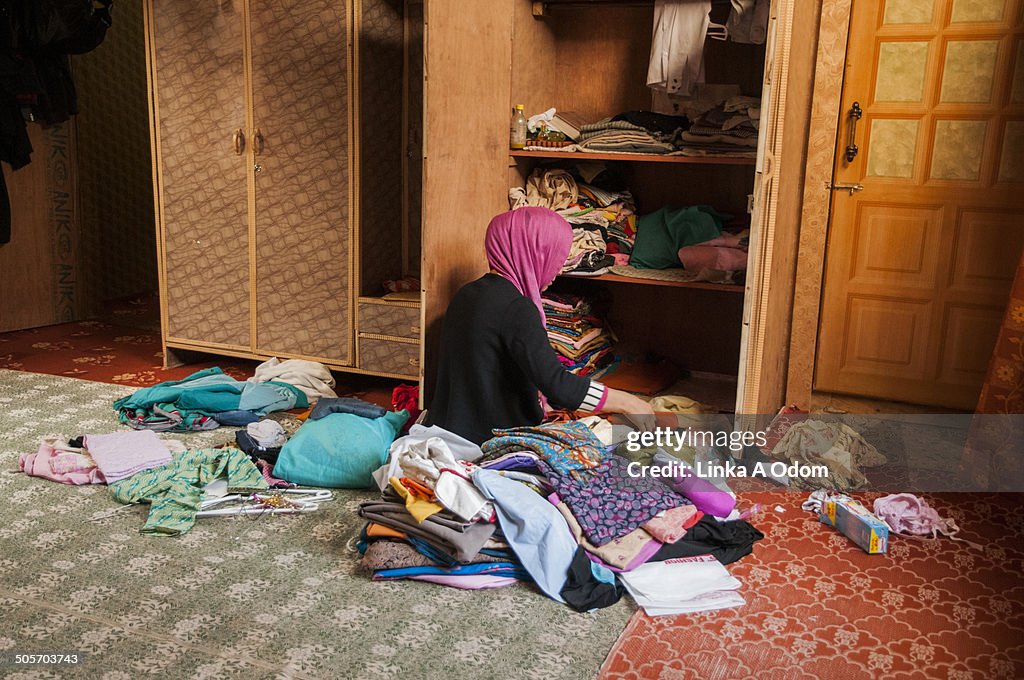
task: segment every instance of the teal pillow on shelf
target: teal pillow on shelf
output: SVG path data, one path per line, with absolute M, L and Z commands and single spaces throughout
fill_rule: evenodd
M 386 462 L 389 448 L 409 417 L 408 411 L 389 412 L 379 418 L 368 418 L 346 413 L 333 413 L 320 419 L 306 421 L 283 447 L 273 470 L 275 476 L 290 482 L 312 486 L 332 488 L 366 488 L 375 487 L 371 473 Z
M 664 207 L 652 213 L 639 217 L 635 241 L 629 264 L 639 269 L 662 269 L 681 266 L 678 255 L 680 248 L 705 242 L 720 236 L 724 216 L 707 206 L 693 206 L 685 208 Z

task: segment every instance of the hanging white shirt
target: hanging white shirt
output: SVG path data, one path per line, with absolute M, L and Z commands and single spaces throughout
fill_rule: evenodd
M 703 56 L 704 46 L 709 23 L 710 0 L 656 0 L 655 4 L 652 43 L 647 80 L 647 85 L 654 90 L 681 96 L 690 96 L 698 84 L 705 83 Z

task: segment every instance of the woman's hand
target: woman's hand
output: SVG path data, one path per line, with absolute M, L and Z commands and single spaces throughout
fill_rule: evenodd
M 650 431 L 654 429 L 656 424 L 653 408 L 646 402 L 629 393 L 607 387 L 608 391 L 604 406 L 602 410 L 606 412 L 620 413 L 624 415 L 642 431 Z

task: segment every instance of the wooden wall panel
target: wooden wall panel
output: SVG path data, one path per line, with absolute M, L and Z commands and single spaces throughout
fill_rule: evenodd
M 819 26 L 805 164 L 805 176 L 800 211 L 796 277 L 798 284 L 794 289 L 786 388 L 786 402 L 806 407 L 810 404 L 814 372 L 814 362 L 831 192 L 824 185 L 831 179 L 842 90 L 851 7 L 851 0 L 837 0 L 822 4 Z
M 810 148 L 808 137 L 811 113 L 811 98 L 817 48 L 818 20 L 821 14 L 822 0 L 795 0 L 793 7 L 793 39 L 789 45 L 788 70 L 781 151 L 776 158 L 778 169 L 778 193 L 774 224 L 772 265 L 766 280 L 767 290 L 762 355 L 758 377 L 759 387 L 757 399 L 747 408 L 759 414 L 775 413 L 786 401 L 792 310 L 794 291 L 805 284 L 797 276 L 797 254 L 802 204 L 806 183 L 816 183 L 817 178 L 807 173 L 806 161 Z
M 425 293 L 424 318 L 426 364 L 425 393 L 431 390 L 435 371 L 441 321 L 449 301 L 459 287 L 487 271 L 482 238 L 490 218 L 507 208 L 508 124 L 510 120 L 512 0 L 465 3 L 458 0 L 429 0 L 426 5 L 426 118 L 428 122 L 425 141 L 422 283 Z
M 12 237 L 8 244 L 0 246 L 0 332 L 79 320 L 86 312 L 82 290 L 82 266 L 79 244 L 81 240 L 75 164 L 75 139 L 73 125 L 66 123 L 45 129 L 33 124 L 27 128 L 34 151 L 31 164 L 13 172 L 3 163 L 11 203 Z

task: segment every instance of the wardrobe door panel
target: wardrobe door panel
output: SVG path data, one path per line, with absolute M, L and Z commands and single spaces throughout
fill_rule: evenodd
M 254 140 L 255 163 L 262 169 L 255 175 L 257 349 L 263 353 L 301 354 L 350 365 L 352 360 L 350 271 L 348 69 L 347 49 L 348 19 L 345 4 L 336 0 L 289 0 L 271 3 L 251 3 L 253 107 L 254 123 L 263 140 Z
M 234 4 L 197 0 L 155 1 L 151 6 L 152 42 L 158 121 L 164 263 L 164 291 L 167 310 L 166 336 L 173 339 L 245 347 L 250 345 L 250 308 L 246 170 L 245 157 L 237 153 L 235 133 L 244 129 L 246 118 L 243 53 L 243 17 Z

